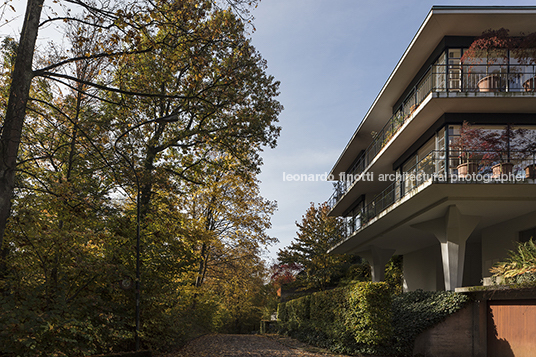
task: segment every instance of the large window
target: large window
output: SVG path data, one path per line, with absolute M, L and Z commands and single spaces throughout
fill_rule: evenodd
M 449 174 L 488 174 L 494 176 L 501 174 L 525 175 L 526 168 L 533 165 L 536 157 L 536 126 L 498 125 L 472 125 L 465 123 L 461 125 L 448 125 L 449 151 Z
M 528 61 L 520 61 L 517 52 L 502 49 L 483 51 L 480 57 L 463 58 L 465 48 L 448 48 L 438 58 L 434 65 L 433 73 L 434 85 L 435 90 L 456 92 L 461 91 L 477 91 L 482 92 L 505 91 L 535 91 L 535 66 Z
M 462 87 L 462 64 L 461 66 L 462 49 L 448 49 L 448 91 L 461 91 Z
M 530 179 L 536 179 L 536 126 L 530 125 L 472 125 L 465 123 L 457 125 L 449 125 L 441 129 L 401 165 L 399 172 L 402 176 L 399 192 L 404 195 L 431 177 L 442 181 L 447 179 L 447 175 L 466 175 L 477 174 L 486 175 L 490 178 L 498 178 L 505 174 Z
M 405 161 L 400 170 L 403 179 L 401 183 L 402 186 L 400 192 L 404 195 L 436 174 L 443 174 L 445 165 L 445 130 L 441 129 L 431 138 L 417 150 L 415 154 Z
M 361 198 L 359 203 L 350 211 L 346 219 L 347 225 L 347 235 L 349 236 L 355 232 L 356 230 L 360 229 L 363 223 L 363 216 L 364 202 L 363 198 Z

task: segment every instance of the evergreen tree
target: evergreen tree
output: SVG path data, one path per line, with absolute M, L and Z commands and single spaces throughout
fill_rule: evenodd
M 344 227 L 343 221 L 339 218 L 328 216 L 329 210 L 327 203 L 323 203 L 317 206 L 313 202 L 302 219 L 301 223 L 296 223 L 298 228 L 297 237 L 288 247 L 283 249 L 278 252 L 278 259 L 280 263 L 287 264 L 298 264 L 304 267 L 305 277 L 305 282 L 307 287 L 317 287 L 324 288 L 339 275 L 348 258 L 344 255 L 332 254 L 328 251 L 343 239 Z

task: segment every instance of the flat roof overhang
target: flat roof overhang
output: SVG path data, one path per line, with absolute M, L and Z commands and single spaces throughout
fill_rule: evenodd
M 393 106 L 399 98 L 444 36 L 477 36 L 487 29 L 498 29 L 503 27 L 509 29 L 511 35 L 517 35 L 529 33 L 536 31 L 536 7 L 532 6 L 488 6 L 484 7 L 472 6 L 434 6 L 431 10 L 391 74 L 332 169 L 331 174 L 335 177 L 349 168 L 361 150 L 365 150 L 372 141 L 371 131 L 380 131 L 392 115 Z
M 362 194 L 368 193 L 373 195 L 379 193 L 387 186 L 387 182 L 382 182 L 377 179 L 380 174 L 390 174 L 394 172 L 392 165 L 416 140 L 445 113 L 536 113 L 536 92 L 491 92 L 487 93 L 475 92 L 432 92 L 421 104 L 413 115 L 398 131 L 371 163 L 365 172 L 371 172 L 375 180 L 371 181 L 365 179 L 357 181 L 348 191 L 334 206 L 330 212 L 329 216 L 342 216 Z M 536 114 L 534 123 L 536 126 Z
M 432 235 L 412 227 L 412 225 L 445 216 L 449 206 L 456 205 L 462 214 L 483 217 L 474 232 L 478 232 L 483 229 L 536 211 L 536 183 L 434 183 L 428 182 L 383 212 L 371 221 L 363 228 L 333 248 L 330 252 L 334 254 L 351 253 L 358 254 L 368 251 L 371 246 L 387 249 L 396 249 L 395 254 L 401 255 L 437 244 L 437 239 Z

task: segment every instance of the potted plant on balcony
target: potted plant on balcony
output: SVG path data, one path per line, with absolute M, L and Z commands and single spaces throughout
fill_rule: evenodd
M 464 122 L 460 130 L 460 136 L 457 141 L 457 147 L 460 151 L 460 155 L 461 163 L 458 167 L 458 175 L 469 175 L 476 172 L 478 167 L 479 162 L 482 166 L 482 170 L 491 166 L 491 172 L 493 177 L 497 178 L 504 174 L 508 174 L 512 173 L 514 164 L 511 161 L 511 144 L 513 144 L 515 138 L 521 138 L 523 142 L 530 142 L 524 139 L 525 129 L 513 129 L 512 125 L 508 124 L 501 130 L 477 128 L 473 127 L 468 123 Z
M 525 168 L 525 177 L 529 179 L 536 179 L 536 164 L 533 163 L 528 165 Z
M 475 174 L 478 170 L 478 164 L 475 160 L 479 152 L 478 147 L 480 135 L 477 129 L 472 127 L 468 122 L 464 122 L 460 129 L 460 135 L 454 143 L 454 147 L 458 154 L 459 162 L 457 168 L 459 176 L 465 176 Z
M 470 46 L 464 53 L 461 59 L 463 64 L 470 64 L 469 71 L 471 71 L 474 65 L 484 64 L 486 69 L 485 76 L 479 79 L 477 83 L 478 90 L 481 92 L 487 92 L 496 91 L 502 88 L 504 84 L 499 73 L 489 73 L 489 65 L 497 63 L 507 63 L 508 59 L 508 50 L 515 46 L 513 37 L 508 36 L 508 30 L 502 28 L 498 30 L 488 30 L 482 33 L 482 35 L 476 38 Z
M 523 65 L 532 65 L 536 64 L 536 31 L 521 38 L 516 48 L 512 50 L 514 57 L 518 59 L 519 63 Z M 523 82 L 523 87 L 525 91 L 530 92 L 535 91 L 536 79 L 536 73 L 532 73 L 531 77 Z
M 481 36 L 477 37 L 470 46 L 464 53 L 462 57 L 462 63 L 471 65 L 482 64 L 485 60 L 486 68 L 486 76 L 480 79 L 477 84 L 479 91 L 484 92 L 496 91 L 505 87 L 507 80 L 503 80 L 504 75 L 500 73 L 488 73 L 489 65 L 497 63 L 508 64 L 509 56 L 518 60 L 519 64 L 523 65 L 530 64 L 536 64 L 536 33 L 531 33 L 527 35 L 517 36 L 509 36 L 509 30 L 504 28 L 497 30 L 488 30 L 483 32 Z M 535 78 L 533 72 L 532 76 L 523 83 L 523 88 L 527 91 L 534 91 L 535 85 Z M 510 67 L 510 73 L 517 68 Z
M 513 164 L 511 161 L 510 143 L 515 135 L 511 125 L 506 125 L 502 131 L 486 131 L 482 133 L 482 149 L 486 152 L 483 156 L 483 160 L 490 160 L 494 164 L 492 167 L 492 177 L 499 178 L 504 174 L 508 175 L 512 173 L 513 169 Z

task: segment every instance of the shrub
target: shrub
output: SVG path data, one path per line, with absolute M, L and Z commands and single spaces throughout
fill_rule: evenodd
M 47 300 L 38 294 L 39 290 L 35 289 L 35 297 L 29 294 L 25 296 L 11 295 L 0 295 L 0 355 L 4 354 L 23 357 L 44 356 L 77 356 L 108 352 L 112 350 L 114 345 L 120 345 L 132 339 L 132 334 L 124 320 L 124 316 L 107 312 L 103 309 L 99 300 L 85 299 L 68 304 L 66 300 L 61 298 Z
M 359 283 L 346 287 L 316 293 L 287 302 L 279 305 L 278 315 L 280 331 L 286 333 L 303 341 L 331 349 L 338 352 L 377 352 L 368 345 L 376 346 L 390 339 L 390 291 L 386 283 L 372 283 Z
M 281 323 L 282 327 L 286 330 L 292 331 L 293 330 L 307 327 L 310 319 L 310 294 L 290 301 L 286 303 L 279 304 L 278 313 L 278 318 Z
M 392 290 L 393 294 L 401 294 L 403 291 L 403 255 L 395 255 L 390 259 L 385 268 L 385 282 L 389 285 Z
M 350 307 L 346 319 L 347 325 L 353 332 L 356 342 L 371 345 L 377 345 L 385 343 L 389 341 L 392 335 L 391 323 L 391 293 L 389 287 L 386 283 L 376 283 L 369 282 L 357 284 L 350 289 L 349 296 L 349 303 Z
M 344 345 L 348 340 L 352 341 L 353 337 L 347 326 L 347 313 L 349 309 L 348 298 L 349 288 L 339 288 L 331 290 L 319 292 L 311 295 L 310 304 L 310 323 L 312 328 L 317 332 L 317 336 L 313 336 L 315 341 L 322 341 L 322 347 L 330 347 L 330 344 L 337 343 Z M 318 336 L 319 332 L 323 335 Z
M 317 293 L 280 304 L 278 308 L 279 331 L 308 343 L 330 349 L 336 353 L 357 354 L 369 354 L 411 356 L 415 339 L 420 333 L 442 321 L 448 316 L 464 307 L 469 299 L 466 295 L 449 292 L 426 292 L 422 290 L 391 296 L 392 291 L 388 284 L 369 282 Z
M 463 308 L 469 300 L 469 296 L 453 292 L 427 292 L 420 290 L 415 291 L 402 294 L 393 298 L 392 313 L 393 318 L 392 323 L 394 335 L 393 348 L 395 353 L 405 356 L 410 356 L 412 352 L 415 339 L 420 333 L 444 320 L 448 316 Z
M 518 243 L 516 249 L 508 252 L 509 257 L 507 258 L 505 262 L 501 262 L 494 266 L 491 270 L 495 277 L 503 277 L 506 283 L 517 283 L 532 282 L 536 280 L 536 246 L 532 238 L 528 242 L 522 243 Z

